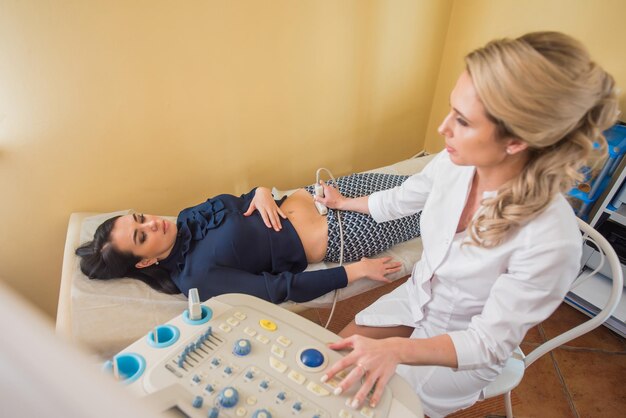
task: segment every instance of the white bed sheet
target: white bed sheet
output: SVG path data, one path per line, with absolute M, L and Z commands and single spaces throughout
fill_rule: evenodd
M 166 322 L 186 309 L 187 305 L 186 297 L 182 295 L 166 295 L 153 290 L 142 282 L 129 278 L 110 281 L 89 280 L 80 270 L 78 257 L 73 253 L 79 244 L 91 240 L 98 225 L 110 217 L 120 214 L 127 214 L 129 210 L 111 213 L 73 213 L 70 218 L 64 254 L 61 289 L 57 317 L 57 332 L 68 337 L 99 357 L 106 358 L 113 355 L 148 332 L 152 327 Z M 380 256 L 390 256 L 403 264 L 401 270 L 390 277 L 392 281 L 410 274 L 412 267 L 422 254 L 421 239 L 417 238 L 393 247 Z M 405 175 L 419 172 L 434 155 L 430 155 L 397 162 L 396 164 L 369 171 Z M 338 291 L 338 300 L 343 300 L 381 285 L 381 283 L 370 280 L 360 280 Z M 282 303 L 283 307 L 293 310 L 315 307 L 331 307 L 334 295 L 334 291 L 309 302 L 297 304 L 292 302 Z M 317 263 L 308 266 L 307 271 L 338 266 L 333 263 Z M 275 189 L 274 194 L 288 194 L 289 191 L 279 191 Z

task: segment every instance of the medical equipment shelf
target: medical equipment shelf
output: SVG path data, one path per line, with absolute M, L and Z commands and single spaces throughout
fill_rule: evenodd
M 605 190 L 597 196 L 595 206 L 587 214 L 590 218 L 589 224 L 607 238 L 616 251 L 622 264 L 622 270 L 626 275 L 626 159 L 622 158 L 618 164 L 612 163 L 611 176 L 605 179 Z M 611 289 L 611 275 L 610 270 L 606 264 L 593 276 L 587 277 L 589 273 L 599 266 L 600 258 L 598 251 L 591 245 L 585 242 L 582 259 L 583 269 L 572 289 L 566 297 L 566 302 L 587 315 L 592 316 L 598 311 L 598 307 L 605 304 Z M 626 336 L 626 297 L 623 290 L 620 304 L 612 316 L 603 324 L 625 338 Z M 620 144 L 626 140 L 626 125 L 622 122 L 612 128 L 610 141 L 614 144 Z
M 626 205 L 622 206 L 618 209 L 614 209 L 604 208 L 605 213 L 608 213 L 610 219 L 623 225 L 626 225 Z
M 601 274 L 597 273 L 590 277 L 586 278 L 592 270 L 588 268 L 584 268 L 578 279 L 580 283 L 575 283 L 565 300 L 568 304 L 580 311 L 589 316 L 594 316 L 598 311 L 598 306 L 603 306 L 607 303 L 608 296 L 611 290 L 611 279 Z M 622 291 L 622 297 L 618 306 L 611 317 L 603 324 L 610 329 L 623 337 L 626 337 L 626 297 L 624 297 L 624 291 Z
M 593 179 L 590 168 L 586 167 L 586 178 L 576 187 L 569 191 L 569 196 L 579 201 L 580 205 L 576 211 L 577 216 L 586 221 L 594 204 L 603 193 L 611 182 L 613 177 L 617 173 L 626 152 L 626 124 L 619 122 L 604 132 L 607 143 L 608 158 L 598 174 Z M 597 148 L 599 144 L 595 143 L 593 147 Z

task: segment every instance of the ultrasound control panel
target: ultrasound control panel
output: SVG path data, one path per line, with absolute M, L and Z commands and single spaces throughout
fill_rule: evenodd
M 191 320 L 187 311 L 165 324 L 159 326 L 115 356 L 104 366 L 137 395 L 145 397 L 169 416 L 214 418 L 231 417 L 269 418 L 278 417 L 326 418 L 337 417 L 344 418 L 423 417 L 421 404 L 404 380 L 395 375 L 385 389 L 383 397 L 375 408 L 370 408 L 367 401 L 356 410 L 348 405 L 357 389 L 353 388 L 339 395 L 334 395 L 334 390 L 345 375 L 339 375 L 323 383 L 319 380 L 329 366 L 341 358 L 342 354 L 327 348 L 326 344 L 339 339 L 336 335 L 297 315 L 265 301 L 246 295 L 221 295 L 202 303 L 201 319 Z

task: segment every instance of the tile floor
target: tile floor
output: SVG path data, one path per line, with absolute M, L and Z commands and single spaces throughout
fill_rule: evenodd
M 572 417 L 576 418 L 611 417 L 626 417 L 626 340 L 602 326 L 545 355 L 529 367 L 521 384 L 513 392 L 513 409 L 516 417 Z M 564 303 L 549 319 L 529 331 L 521 347 L 526 354 L 540 343 L 587 319 L 585 315 Z M 358 296 L 358 303 L 352 300 L 340 302 L 337 306 L 333 321 L 329 328 L 336 333 L 351 320 L 360 307 L 365 306 L 401 283 L 399 282 Z M 490 418 L 505 416 L 503 400 L 497 398 L 479 403 L 451 416 L 457 418 L 483 417 Z M 310 309 L 300 314 L 319 324 L 325 324 L 329 313 L 329 309 Z

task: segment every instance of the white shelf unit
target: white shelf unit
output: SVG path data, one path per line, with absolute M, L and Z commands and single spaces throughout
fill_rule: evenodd
M 604 306 L 608 300 L 612 286 L 611 279 L 599 273 L 589 277 L 589 274 L 593 271 L 589 268 L 585 268 L 575 283 L 573 288 L 566 297 L 565 302 L 582 312 L 590 316 L 594 316 L 599 311 L 599 307 Z M 602 324 L 623 337 L 626 337 L 626 297 L 624 297 L 624 290 L 622 290 L 622 297 L 618 306 L 611 317 Z
M 593 247 L 585 245 L 582 262 L 584 266 L 580 275 L 565 300 L 569 304 L 589 316 L 594 316 L 607 302 L 612 285 L 611 280 L 611 274 L 607 264 L 597 273 L 591 276 L 588 275 L 599 264 L 599 255 Z M 592 212 L 592 217 L 588 224 L 601 231 L 603 223 L 610 222 L 615 224 L 619 227 L 623 226 L 626 231 L 626 203 L 614 210 L 608 207 L 626 180 L 626 171 L 624 167 L 625 159 L 614 175 L 616 175 Z M 622 298 L 614 314 L 603 324 L 620 335 L 626 338 L 626 300 L 624 289 L 622 287 Z M 626 277 L 626 266 L 622 261 L 622 269 Z M 626 253 L 622 255 L 617 247 L 616 251 L 621 257 L 626 257 Z

